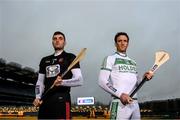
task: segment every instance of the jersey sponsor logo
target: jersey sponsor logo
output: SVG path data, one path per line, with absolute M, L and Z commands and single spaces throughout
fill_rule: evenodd
M 136 70 L 136 66 L 128 65 L 119 65 L 118 68 L 119 72 L 124 72 L 137 73 Z
M 46 67 L 46 76 L 47 78 L 52 77 L 53 77 L 57 76 L 60 72 L 60 65 L 58 64 L 54 65 L 51 65 Z
M 137 73 L 136 70 L 136 63 L 134 61 L 126 59 L 118 58 L 117 57 L 114 64 L 116 69 L 120 72 L 126 72 L 133 73 Z

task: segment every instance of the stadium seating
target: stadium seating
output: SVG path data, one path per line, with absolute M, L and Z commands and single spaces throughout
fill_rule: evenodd
M 37 80 L 37 72 L 35 72 L 35 70 L 29 67 L 26 67 L 22 68 L 22 65 L 19 64 L 15 62 L 11 62 L 7 63 L 3 58 L 0 58 L 0 105 L 31 105 L 35 95 L 35 90 L 34 92 L 35 86 L 35 84 Z

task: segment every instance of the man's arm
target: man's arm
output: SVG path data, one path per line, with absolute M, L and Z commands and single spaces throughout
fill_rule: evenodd
M 123 93 L 123 90 L 120 88 L 115 88 L 109 78 L 110 76 L 110 71 L 106 70 L 102 70 L 100 71 L 99 80 L 99 86 L 101 87 L 106 91 L 120 99 L 121 101 L 124 105 L 127 104 L 131 103 L 132 102 L 132 98 L 130 98 L 128 94 Z
M 114 87 L 112 82 L 111 82 L 109 78 L 110 78 L 110 71 L 108 70 L 103 70 L 103 68 L 100 72 L 99 76 L 99 80 L 98 83 L 100 87 L 104 89 L 104 90 L 117 97 L 120 98 L 120 96 L 122 93 L 120 90 Z
M 155 74 L 151 74 L 153 73 L 148 71 L 144 73 L 143 77 L 140 77 L 137 73 L 137 80 L 136 87 L 142 82 L 143 78 L 145 78 L 146 76 L 147 80 L 151 80 L 154 75 Z
M 80 68 L 75 68 L 71 70 L 71 71 L 73 75 L 71 79 L 63 79 L 61 83 L 61 86 L 65 86 L 72 87 L 81 86 L 83 83 L 83 79 L 82 75 L 81 70 Z
M 40 99 L 44 91 L 44 85 L 45 75 L 40 73 L 38 75 L 38 79 L 36 85 L 35 91 L 36 95 L 37 96 L 35 97 Z
M 35 106 L 38 106 L 43 102 L 40 100 L 44 91 L 44 85 L 45 75 L 40 73 L 38 75 L 38 79 L 36 85 L 35 91 L 36 97 L 33 103 Z

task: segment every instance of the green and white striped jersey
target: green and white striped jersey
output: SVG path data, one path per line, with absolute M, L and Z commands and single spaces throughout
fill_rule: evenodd
M 118 97 L 123 93 L 129 94 L 135 87 L 137 83 L 137 77 L 136 62 L 130 58 L 125 54 L 119 53 L 120 52 L 115 52 L 113 55 L 107 56 L 104 60 L 102 65 L 101 68 L 99 79 L 99 85 L 104 88 L 107 92 L 109 92 L 114 95 Z

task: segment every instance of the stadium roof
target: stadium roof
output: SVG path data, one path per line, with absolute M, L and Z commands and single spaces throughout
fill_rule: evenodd
M 0 58 L 0 77 L 6 79 L 11 79 L 15 81 L 21 82 L 22 83 L 31 84 L 35 85 L 35 84 L 37 80 L 37 72 L 35 72 L 35 70 L 33 68 L 27 67 L 22 68 L 22 65 L 18 64 L 20 63 L 12 62 L 6 63 L 6 61 L 2 58 Z

